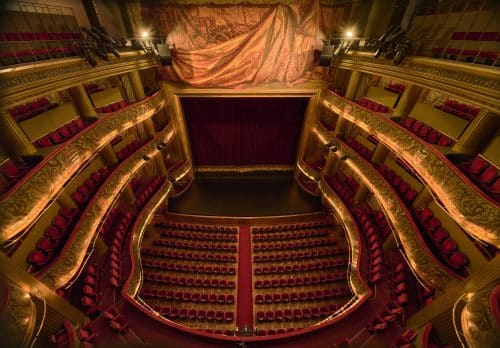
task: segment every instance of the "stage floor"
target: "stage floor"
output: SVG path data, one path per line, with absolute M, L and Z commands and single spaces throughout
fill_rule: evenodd
M 275 216 L 310 213 L 323 211 L 320 199 L 303 191 L 295 181 L 291 172 L 286 173 L 238 174 L 221 174 L 197 173 L 196 177 L 189 189 L 180 196 L 169 200 L 168 211 L 175 213 L 212 216 L 239 216 L 243 217 L 254 216 Z

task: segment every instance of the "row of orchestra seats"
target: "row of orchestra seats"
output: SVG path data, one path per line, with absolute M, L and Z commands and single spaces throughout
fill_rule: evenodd
M 236 267 L 218 266 L 192 265 L 187 264 L 173 263 L 162 262 L 154 261 L 144 261 L 144 266 L 146 266 L 154 269 L 163 270 L 174 272 L 190 273 L 197 274 L 212 274 L 235 275 L 236 273 Z
M 279 233 L 275 232 L 266 234 L 258 234 L 253 236 L 252 241 L 254 243 L 282 241 L 286 241 L 299 239 L 303 239 L 327 237 L 330 232 L 324 228 L 316 229 L 308 230 L 297 232 Z
M 494 166 L 480 156 L 477 156 L 471 160 L 457 163 L 458 168 L 464 173 L 479 187 L 487 194 L 492 197 L 495 201 L 500 202 L 500 171 Z
M 95 193 L 101 185 L 107 178 L 111 174 L 111 170 L 105 166 L 94 172 L 87 178 L 83 184 L 79 186 L 77 190 L 71 194 L 71 197 L 79 207 L 85 207 L 92 198 Z
M 52 131 L 46 135 L 39 139 L 36 142 L 39 147 L 48 147 L 60 144 L 70 139 L 77 134 L 82 130 L 88 126 L 80 117 L 76 117 L 75 119 L 67 123 Z
M 328 228 L 334 226 L 328 221 L 314 221 L 316 222 L 311 222 L 299 224 L 282 225 L 278 225 L 261 227 L 256 227 L 252 229 L 252 234 L 266 234 L 270 232 L 280 232 L 297 231 L 301 232 L 305 230 L 311 229 L 315 229 Z
M 103 88 L 98 85 L 94 83 L 89 83 L 91 84 L 84 84 L 84 88 L 87 94 L 90 95 L 99 92 L 104 91 L 104 88 Z
M 386 87 L 384 89 L 397 94 L 402 94 L 406 88 L 406 85 L 397 83 L 391 83 Z
M 237 237 L 234 235 L 225 234 L 203 233 L 191 233 L 171 231 L 161 231 L 160 234 L 161 237 L 168 238 L 180 239 L 198 241 L 206 241 L 209 237 L 212 241 L 225 242 L 229 242 L 233 243 L 237 241 Z
M 132 141 L 116 153 L 117 158 L 120 162 L 124 160 L 132 154 L 136 152 L 139 148 L 145 144 L 145 142 L 136 139 Z
M 0 172 L 0 188 L 2 191 L 6 191 L 12 187 L 24 177 L 32 168 L 30 165 L 17 163 L 11 160 L 7 160 L 2 166 Z
M 53 344 L 58 348 L 69 348 L 75 346 L 75 336 L 71 324 L 68 320 L 64 320 L 59 329 L 55 333 L 50 336 L 49 340 Z
M 128 106 L 124 99 L 101 107 L 99 107 L 94 110 L 98 113 L 109 113 L 118 111 L 127 107 Z
M 455 271 L 463 275 L 467 264 L 469 263 L 467 256 L 458 250 L 458 244 L 450 237 L 449 233 L 445 228 L 441 226 L 441 222 L 434 214 L 432 210 L 428 208 L 423 209 L 415 212 L 416 219 L 420 226 L 422 231 L 422 235 L 431 251 L 448 266 Z
M 286 328 L 271 329 L 263 330 L 264 329 L 256 330 L 258 331 L 254 334 L 257 336 L 270 336 L 278 334 L 282 334 L 289 333 L 296 331 L 296 330 L 300 330 L 302 328 L 295 328 L 292 327 L 284 329 Z
M 255 264 L 256 263 L 277 262 L 297 260 L 307 260 L 317 258 L 323 258 L 335 256 L 345 254 L 349 252 L 349 248 L 334 248 L 336 249 L 322 250 L 315 250 L 308 252 L 304 252 L 280 254 L 273 254 L 255 255 L 253 259 Z
M 234 313 L 230 311 L 202 310 L 190 309 L 182 308 L 182 309 L 163 306 L 156 306 L 155 310 L 163 316 L 169 319 L 177 319 L 205 321 L 211 321 L 224 322 L 229 323 L 234 321 Z
M 56 257 L 65 244 L 67 239 L 71 233 L 73 228 L 81 213 L 78 209 L 73 209 L 65 207 L 61 207 L 58 214 L 52 220 L 52 224 L 44 231 L 44 236 L 39 239 L 36 245 L 36 249 L 29 254 L 27 261 L 35 270 L 39 270 L 48 264 Z
M 162 299 L 169 301 L 185 302 L 202 303 L 234 304 L 235 299 L 234 295 L 230 294 L 226 295 L 222 294 L 211 293 L 211 294 L 206 293 L 186 292 L 161 289 L 156 292 L 152 292 L 150 288 L 149 292 L 147 289 L 144 293 L 140 292 L 142 296 L 146 297 Z
M 351 206 L 354 202 L 354 196 L 357 189 L 359 185 L 353 178 L 345 179 L 341 179 L 337 177 L 332 176 L 327 178 L 327 181 L 330 186 L 339 196 L 347 205 Z
M 157 283 L 166 285 L 179 286 L 197 287 L 206 288 L 235 289 L 235 282 L 222 279 L 204 279 L 184 277 L 164 276 L 156 274 L 153 278 L 147 278 L 146 280 L 157 282 Z M 156 297 L 155 293 L 159 291 L 158 289 L 144 288 L 140 291 L 142 295 L 145 296 Z
M 350 295 L 351 293 L 348 287 L 336 287 L 329 289 L 325 289 L 313 291 L 296 292 L 288 293 L 279 293 L 260 295 L 260 294 L 255 296 L 255 303 L 260 304 L 285 303 L 292 302 L 290 303 L 308 301 L 327 300 L 341 296 Z
M 330 304 L 332 305 L 318 307 L 289 309 L 269 311 L 260 311 L 256 312 L 256 318 L 257 322 L 269 322 L 292 321 L 305 319 L 318 318 L 322 318 L 327 317 L 331 315 L 336 312 L 339 308 L 336 304 Z
M 140 189 L 136 190 L 135 189 L 137 198 L 136 199 L 136 205 L 139 209 L 140 208 L 144 207 L 149 200 L 163 183 L 165 182 L 165 178 L 163 177 L 155 177 L 144 187 L 140 187 L 138 188 Z
M 335 241 L 330 239 L 315 239 L 317 240 L 305 241 L 293 242 L 289 243 L 269 244 L 265 244 L 261 243 L 253 246 L 253 252 L 272 252 L 282 250 L 292 250 L 305 248 L 324 247 L 337 245 Z
M 345 143 L 348 145 L 367 160 L 369 161 L 371 158 L 373 153 L 370 150 L 353 138 L 349 137 L 348 136 L 345 140 L 344 138 Z
M 446 147 L 452 146 L 455 142 L 453 140 L 444 134 L 428 125 L 410 116 L 405 119 L 398 122 L 400 125 L 428 143 L 435 144 L 439 146 Z
M 206 244 L 202 244 L 182 242 L 173 241 L 167 240 L 155 239 L 152 243 L 153 246 L 157 246 L 168 247 L 176 249 L 184 249 L 198 251 L 210 251 L 219 252 L 234 253 L 238 250 L 235 245 L 224 245 Z
M 479 114 L 480 108 L 469 105 L 464 103 L 460 103 L 457 101 L 452 99 L 448 99 L 444 104 L 440 105 L 435 105 L 435 107 L 443 111 L 467 120 L 472 120 Z
M 13 116 L 16 121 L 20 122 L 40 114 L 46 111 L 56 108 L 59 104 L 50 102 L 47 98 L 43 97 L 31 102 L 17 106 L 12 109 L 9 109 L 9 113 Z
M 216 233 L 233 234 L 233 235 L 237 234 L 237 228 L 213 226 L 209 225 L 194 225 L 181 223 L 167 222 L 156 222 L 155 225 L 156 227 L 165 228 L 175 229 L 185 231 L 191 231 L 195 232 L 196 231 L 204 233 L 205 232 L 212 233 Z
M 155 256 L 164 258 L 182 260 L 195 261 L 206 262 L 231 263 L 236 263 L 236 256 L 232 255 L 206 254 L 182 252 L 178 252 L 166 250 L 159 248 L 153 248 L 149 247 L 147 248 L 143 248 L 141 251 L 144 255 Z
M 337 267 L 347 266 L 349 262 L 348 258 L 343 259 L 338 259 L 326 260 L 321 262 L 311 263 L 304 263 L 289 265 L 284 265 L 264 267 L 257 267 L 253 270 L 255 275 L 279 274 L 290 273 L 295 273 L 313 271 L 317 271 L 324 270 L 333 269 Z
M 254 283 L 255 289 L 280 288 L 287 287 L 297 287 L 320 284 L 326 284 L 333 283 L 337 281 L 341 281 L 347 279 L 347 274 L 344 272 L 334 272 L 326 275 L 298 277 L 296 278 L 286 278 L 258 280 Z
M 111 275 L 110 280 L 111 287 L 118 288 L 122 285 L 122 281 L 124 276 L 122 268 L 122 251 L 125 239 L 130 226 L 132 224 L 134 217 L 134 212 L 130 210 L 126 211 L 125 210 L 120 212 L 116 218 L 115 228 L 113 231 L 112 238 L 110 242 L 110 252 L 109 256 L 110 264 L 110 271 Z
M 411 186 L 392 170 L 388 168 L 385 164 L 379 165 L 379 171 L 382 175 L 389 183 L 399 195 L 404 202 L 407 206 L 411 206 L 414 201 L 418 195 L 418 192 L 414 189 Z
M 365 97 L 361 98 L 361 99 L 356 101 L 358 104 L 373 111 L 383 113 L 389 113 L 391 109 L 387 106 L 377 102 Z

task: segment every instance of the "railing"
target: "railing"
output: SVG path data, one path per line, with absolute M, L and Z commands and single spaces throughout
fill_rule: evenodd
M 496 203 L 473 185 L 470 181 L 451 164 L 447 158 L 436 149 L 403 128 L 387 119 L 384 115 L 369 111 L 353 102 L 332 93 L 325 93 L 322 102 L 325 106 L 377 138 L 400 157 L 405 159 L 424 181 L 435 193 L 449 213 L 468 233 L 477 238 L 498 247 L 500 246 L 500 209 Z
M 168 130 L 162 134 L 157 136 L 128 158 L 119 165 L 102 185 L 82 214 L 83 218 L 80 219 L 67 242 L 57 258 L 51 263 L 52 267 L 47 267 L 38 275 L 41 281 L 51 288 L 56 289 L 61 287 L 65 284 L 78 272 L 87 252 L 89 246 L 97 235 L 101 222 L 123 189 L 129 182 L 132 178 L 146 163 L 144 156 L 152 158 L 160 151 L 157 147 L 157 143 L 161 141 L 166 143 L 170 142 L 175 131 L 173 128 L 167 128 Z
M 40 214 L 61 190 L 67 181 L 83 166 L 87 163 L 107 144 L 119 134 L 133 126 L 149 118 L 166 105 L 166 98 L 162 89 L 153 96 L 119 111 L 105 116 L 86 128 L 66 143 L 62 145 L 40 163 L 10 191 L 9 195 L 0 202 L 0 243 L 3 243 L 17 236 L 37 220 Z

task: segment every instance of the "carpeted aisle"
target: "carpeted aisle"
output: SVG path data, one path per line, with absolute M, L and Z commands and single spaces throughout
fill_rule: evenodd
M 252 274 L 251 235 L 249 226 L 239 226 L 239 253 L 238 276 L 238 283 L 237 287 L 238 291 L 237 298 L 237 327 L 241 330 L 243 330 L 245 326 L 249 329 L 253 328 L 253 310 L 252 287 Z

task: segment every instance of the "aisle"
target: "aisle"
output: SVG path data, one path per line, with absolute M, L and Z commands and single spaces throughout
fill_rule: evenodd
M 238 283 L 237 287 L 238 291 L 237 296 L 237 327 L 241 330 L 246 326 L 250 330 L 253 326 L 253 313 L 252 282 L 252 270 L 251 235 L 249 226 L 239 226 L 239 252 L 238 275 Z

